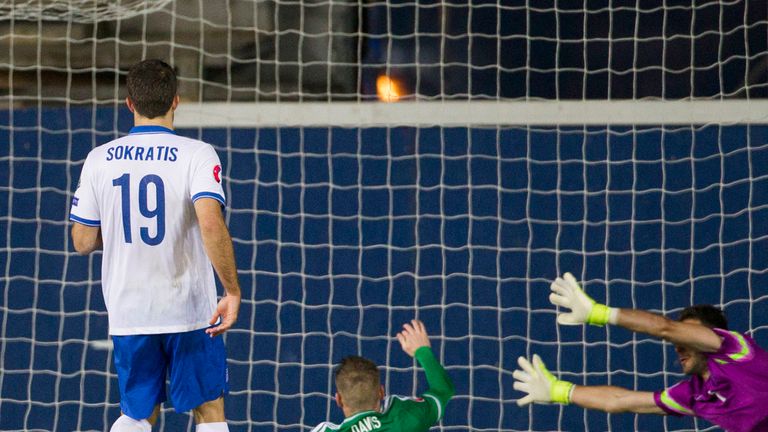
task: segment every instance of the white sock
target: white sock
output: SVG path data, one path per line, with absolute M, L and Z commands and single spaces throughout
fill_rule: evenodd
M 229 430 L 226 422 L 216 422 L 214 423 L 201 423 L 196 425 L 196 432 L 228 432 Z
M 121 415 L 113 424 L 109 432 L 151 432 L 152 426 L 146 419 L 136 420 L 132 418 L 125 415 Z

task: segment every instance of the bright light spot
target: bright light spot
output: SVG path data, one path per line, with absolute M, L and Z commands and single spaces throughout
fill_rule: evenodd
M 386 102 L 395 102 L 399 100 L 403 92 L 400 84 L 397 80 L 385 75 L 380 75 L 377 79 L 377 93 L 380 100 Z

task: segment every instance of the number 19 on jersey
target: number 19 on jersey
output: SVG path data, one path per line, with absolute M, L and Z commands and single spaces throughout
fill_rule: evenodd
M 165 235 L 165 197 L 164 184 L 162 178 L 154 174 L 148 174 L 139 181 L 138 204 L 139 214 L 150 224 L 154 218 L 155 235 L 151 237 L 149 225 L 140 224 L 140 239 L 147 245 L 154 246 L 161 243 Z M 131 199 L 130 174 L 126 173 L 112 181 L 113 186 L 120 188 L 121 198 L 121 205 L 124 239 L 126 243 L 132 243 L 131 220 L 133 212 L 131 208 Z M 155 208 L 149 209 L 150 194 L 149 187 L 152 183 L 155 194 Z

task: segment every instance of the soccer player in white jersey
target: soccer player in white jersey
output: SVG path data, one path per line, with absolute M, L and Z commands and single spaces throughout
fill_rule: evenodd
M 223 396 L 228 393 L 226 351 L 220 336 L 236 322 L 241 299 L 232 242 L 222 215 L 225 198 L 221 182 L 221 165 L 215 150 L 208 144 L 176 135 L 173 130 L 173 114 L 179 102 L 175 73 L 170 66 L 159 60 L 145 60 L 131 67 L 127 79 L 127 106 L 133 112 L 135 125 L 128 135 L 96 148 L 87 155 L 71 207 L 72 237 L 75 249 L 83 255 L 103 248 L 102 285 L 114 348 L 113 355 L 119 383 L 122 414 L 111 427 L 111 432 L 150 431 L 166 395 L 166 376 L 169 380 L 169 396 L 177 412 L 193 410 L 198 432 L 226 431 Z M 226 292 L 217 305 L 214 268 Z

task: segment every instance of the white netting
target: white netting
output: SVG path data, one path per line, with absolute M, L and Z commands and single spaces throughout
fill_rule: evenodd
M 767 8 L 765 2 L 479 2 L 330 2 L 179 0 L 150 13 L 157 3 L 144 3 L 138 15 L 86 21 L 63 13 L 54 21 L 38 14 L 53 2 L 29 2 L 36 19 L 17 6 L 0 25 L 0 103 L 0 221 L 2 285 L 0 356 L 0 430 L 106 430 L 119 413 L 117 386 L 106 337 L 106 316 L 100 292 L 100 255 L 83 259 L 72 251 L 65 217 L 86 154 L 92 147 L 126 133 L 133 119 L 122 105 L 125 70 L 142 57 L 163 57 L 179 69 L 184 100 L 176 118 L 180 133 L 212 142 L 221 155 L 230 205 L 227 216 L 234 238 L 245 298 L 239 323 L 227 336 L 231 386 L 226 408 L 232 431 L 305 431 L 321 421 L 343 419 L 333 400 L 332 366 L 344 355 L 363 354 L 381 364 L 388 393 L 411 394 L 424 390 L 424 379 L 392 338 L 402 322 L 416 316 L 424 320 L 458 390 L 440 430 L 681 430 L 709 426 L 684 419 L 592 413 L 573 407 L 517 408 L 511 378 L 517 356 L 539 353 L 555 372 L 578 383 L 608 383 L 652 391 L 681 378 L 672 352 L 658 341 L 615 329 L 558 328 L 547 297 L 549 281 L 564 270 L 575 272 L 597 299 L 671 314 L 694 302 L 723 304 L 734 329 L 749 330 L 764 347 L 768 341 L 766 259 L 768 204 Z M 158 421 L 165 431 L 191 426 L 192 419 L 166 408 Z
M 140 14 L 148 14 L 162 9 L 171 0 L 72 0 L 68 1 L 56 0 L 7 0 L 0 3 L 0 20 L 9 20 L 32 21 L 44 20 L 83 23 L 92 23 L 102 20 L 107 20 L 127 19 Z
M 461 100 L 595 100 L 618 99 L 765 98 L 768 94 L 768 14 L 765 0 L 746 2 L 701 1 L 595 2 L 516 1 L 492 2 L 380 2 L 314 1 L 183 0 L 172 2 L 5 2 L 2 10 L 8 11 L 0 27 L 0 66 L 9 74 L 7 88 L 15 104 L 56 103 L 105 104 L 122 102 L 121 78 L 129 66 L 144 57 L 161 57 L 176 66 L 182 79 L 182 93 L 188 101 L 274 101 Z M 59 20 L 25 19 L 57 5 L 83 11 L 78 19 L 62 10 Z M 89 7 L 105 8 L 103 14 L 88 19 Z M 133 11 L 112 14 L 122 8 Z

